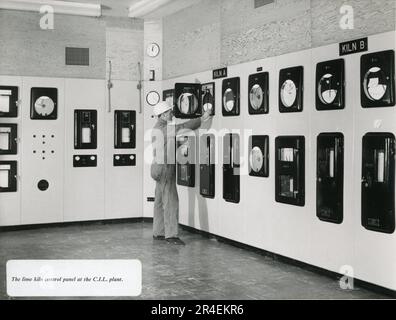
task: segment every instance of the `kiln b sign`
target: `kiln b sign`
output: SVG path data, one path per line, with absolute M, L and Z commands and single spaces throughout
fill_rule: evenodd
M 356 53 L 368 51 L 368 38 L 361 38 L 363 39 L 354 40 L 346 42 L 340 43 L 339 46 L 339 55 L 342 56 Z

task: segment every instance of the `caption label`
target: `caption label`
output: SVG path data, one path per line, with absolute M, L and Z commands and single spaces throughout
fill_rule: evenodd
M 6 267 L 7 271 L 7 294 L 12 297 L 50 297 L 54 296 L 71 297 L 102 296 L 100 297 L 138 296 L 141 294 L 142 286 L 142 263 L 138 260 L 9 260 Z

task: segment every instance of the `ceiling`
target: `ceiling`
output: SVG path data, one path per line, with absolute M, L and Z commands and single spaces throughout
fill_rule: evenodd
M 142 0 L 62 0 L 65 1 L 85 3 L 102 4 L 102 15 L 107 16 L 128 17 L 128 7 Z M 202 0 L 171 0 L 166 5 L 161 6 L 152 12 L 142 18 L 149 19 L 157 19 L 177 12 L 183 9 L 198 3 Z

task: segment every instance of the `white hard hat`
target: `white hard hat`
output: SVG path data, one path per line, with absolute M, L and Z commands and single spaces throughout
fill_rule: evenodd
M 171 109 L 172 109 L 172 105 L 171 107 L 168 102 L 164 101 L 160 102 L 156 105 L 155 105 L 153 109 L 154 115 L 158 116 L 167 111 Z

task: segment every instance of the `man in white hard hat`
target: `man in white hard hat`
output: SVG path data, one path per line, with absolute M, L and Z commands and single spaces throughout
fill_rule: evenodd
M 153 229 L 153 238 L 156 240 L 165 240 L 169 243 L 179 245 L 184 245 L 184 243 L 178 236 L 179 203 L 176 185 L 175 137 L 179 130 L 186 129 L 195 130 L 199 128 L 201 124 L 201 118 L 194 119 L 177 125 L 171 123 L 173 119 L 173 112 L 172 107 L 168 102 L 164 101 L 157 104 L 154 108 L 154 115 L 159 118 L 153 129 L 153 134 L 154 160 L 151 166 L 151 176 L 156 182 Z M 207 121 L 210 117 L 210 111 L 203 113 L 202 121 Z

